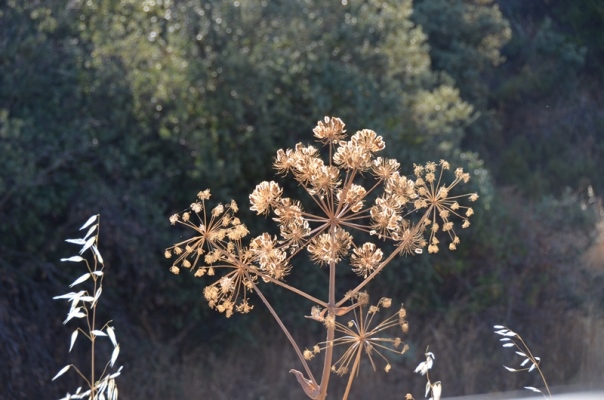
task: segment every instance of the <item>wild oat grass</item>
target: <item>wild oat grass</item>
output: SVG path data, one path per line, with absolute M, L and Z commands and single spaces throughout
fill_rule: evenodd
M 81 246 L 79 254 L 68 258 L 60 259 L 64 262 L 70 262 L 85 263 L 87 271 L 73 282 L 70 287 L 81 286 L 88 282 L 90 288 L 53 297 L 57 300 L 64 299 L 71 303 L 64 325 L 71 321 L 83 321 L 74 330 L 71 335 L 69 353 L 73 348 L 77 338 L 83 335 L 90 342 L 90 359 L 89 374 L 85 374 L 76 364 L 70 364 L 64 367 L 54 376 L 53 381 L 71 369 L 77 373 L 85 383 L 85 388 L 80 387 L 72 394 L 68 393 L 60 400 L 76 399 L 103 400 L 118 400 L 118 390 L 114 379 L 120 375 L 122 367 L 111 373 L 120 351 L 120 347 L 117 341 L 114 329 L 109 321 L 99 327 L 96 316 L 98 303 L 102 292 L 102 284 L 104 276 L 104 261 L 98 248 L 100 221 L 100 216 L 96 215 L 89 218 L 80 230 L 89 228 L 83 238 L 70 239 L 66 241 Z M 113 350 L 110 360 L 104 364 L 102 371 L 98 377 L 95 374 L 97 359 L 95 353 L 97 338 L 108 338 L 113 346 Z M 81 256 L 86 255 L 89 259 Z
M 519 334 L 502 325 L 495 325 L 494 328 L 497 335 L 504 336 L 500 340 L 504 348 L 516 348 L 515 353 L 524 359 L 520 364 L 520 368 L 513 368 L 506 366 L 503 367 L 511 372 L 520 372 L 524 371 L 531 372 L 535 370 L 538 371 L 545 388 L 547 395 L 540 389 L 532 386 L 525 386 L 525 389 L 542 394 L 546 398 L 551 399 L 552 397 L 550 390 L 545 377 L 540 367 L 541 358 L 533 355 L 528 346 Z
M 424 395 L 426 398 L 429 394 L 431 395 L 430 400 L 440 400 L 442 392 L 442 385 L 440 381 L 433 382 L 431 381 L 429 371 L 432 367 L 434 363 L 435 357 L 434 353 L 428 351 L 427 347 L 425 354 L 426 360 L 421 362 L 416 368 L 414 372 L 426 376 L 427 381 Z M 404 400 L 416 400 L 411 393 L 406 393 Z
M 210 307 L 230 318 L 235 313 L 250 313 L 254 307 L 250 299 L 254 293 L 270 312 L 296 352 L 302 371 L 290 369 L 308 398 L 326 399 L 332 373 L 349 376 L 343 399 L 347 399 L 364 357 L 376 371 L 380 362 L 387 373 L 391 368 L 386 353 L 404 353 L 408 347 L 401 337 L 409 329 L 403 305 L 379 323 L 378 313 L 392 305 L 394 301 L 385 296 L 372 306 L 364 289 L 395 257 L 439 252 L 443 235 L 447 242 L 446 248 L 453 252 L 461 242 L 455 230 L 468 228 L 473 209 L 464 203 L 479 198 L 475 193 L 457 193 L 458 187 L 470 179 L 470 175 L 459 167 L 452 172 L 449 163 L 443 160 L 414 166 L 412 175 L 402 174 L 397 160 L 376 156 L 386 145 L 382 137 L 368 129 L 358 131 L 348 139 L 343 120 L 327 117 L 312 130 L 320 146 L 298 143 L 294 149 L 278 150 L 273 165 L 278 175 L 295 180 L 306 192 L 306 199 L 287 198 L 281 185 L 274 180 L 259 183 L 249 197 L 251 210 L 262 216 L 271 215 L 279 230 L 278 236 L 266 232 L 249 239 L 250 232 L 237 216 L 238 206 L 235 201 L 210 205 L 211 192 L 208 188 L 198 193 L 197 198 L 185 211 L 170 216 L 170 222 L 190 228 L 195 235 L 167 248 L 164 256 L 175 259 L 170 269 L 176 275 L 184 268 L 195 275 L 212 281 L 202 291 Z M 295 340 L 263 292 L 264 284 L 276 285 L 314 304 L 306 316 L 311 322 L 323 324 L 326 339 L 304 350 Z M 305 254 L 321 269 L 325 268 L 328 275 L 327 299 L 319 299 L 286 280 L 299 255 Z M 358 284 L 340 297 L 336 297 L 336 268 L 346 268 L 358 277 Z M 322 373 L 317 379 L 310 370 L 310 360 L 322 357 Z M 333 350 L 342 347 L 342 356 L 336 359 Z

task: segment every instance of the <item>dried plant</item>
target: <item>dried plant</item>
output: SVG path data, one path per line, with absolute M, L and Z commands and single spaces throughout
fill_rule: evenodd
M 504 365 L 504 368 L 511 372 L 520 372 L 524 371 L 531 372 L 534 370 L 538 371 L 545 388 L 547 395 L 540 389 L 530 386 L 526 386 L 525 389 L 542 394 L 546 398 L 552 399 L 552 396 L 550 390 L 544 375 L 540 367 L 540 357 L 534 356 L 527 345 L 519 334 L 502 325 L 495 325 L 494 328 L 496 334 L 503 336 L 499 341 L 503 342 L 502 346 L 506 348 L 511 347 L 516 348 L 515 353 L 524 358 L 520 365 L 521 368 L 512 368 Z
M 425 394 L 424 396 L 426 397 L 431 394 L 430 400 L 440 400 L 442 392 L 442 385 L 440 381 L 435 382 L 431 382 L 429 371 L 432 367 L 434 363 L 435 357 L 434 353 L 428 351 L 428 347 L 425 352 L 426 360 L 419 364 L 414 371 L 416 373 L 420 373 L 421 375 L 425 375 L 427 380 Z M 410 394 L 406 394 L 406 400 L 414 400 L 413 396 Z
M 75 280 L 69 287 L 79 286 L 86 282 L 91 284 L 91 290 L 85 289 L 54 297 L 54 299 L 65 299 L 71 303 L 67 317 L 64 324 L 72 320 L 84 320 L 83 327 L 78 327 L 72 332 L 69 353 L 73 348 L 75 343 L 80 334 L 84 335 L 90 343 L 90 356 L 91 362 L 89 375 L 84 374 L 80 368 L 73 364 L 66 365 L 53 377 L 53 381 L 71 369 L 75 371 L 86 383 L 86 389 L 78 388 L 74 394 L 68 394 L 60 400 L 76 399 L 103 400 L 117 400 L 119 393 L 114 379 L 121 374 L 122 366 L 114 372 L 109 374 L 110 369 L 114 367 L 120 348 L 117 342 L 114 328 L 110 325 L 111 321 L 107 322 L 99 328 L 96 319 L 97 305 L 102 292 L 102 283 L 104 276 L 104 261 L 98 249 L 100 218 L 98 214 L 89 218 L 80 230 L 88 228 L 86 235 L 82 238 L 65 240 L 68 242 L 82 246 L 78 255 L 62 259 L 63 262 L 83 262 L 87 268 L 87 272 Z M 114 346 L 110 360 L 106 363 L 99 377 L 95 376 L 96 359 L 95 354 L 96 339 L 100 337 L 107 337 Z M 91 260 L 81 256 L 89 250 Z
M 305 207 L 303 201 L 285 196 L 283 188 L 275 181 L 259 183 L 249 197 L 251 209 L 259 215 L 271 215 L 280 230 L 278 236 L 265 233 L 248 240 L 249 230 L 235 215 L 238 209 L 234 201 L 209 208 L 210 190 L 201 191 L 187 210 L 170 216 L 171 223 L 184 225 L 195 232 L 194 236 L 165 249 L 165 257 L 175 259 L 170 269 L 176 275 L 184 268 L 192 271 L 196 277 L 213 276 L 215 281 L 204 288 L 204 295 L 210 306 L 229 317 L 235 312 L 248 313 L 253 308 L 248 299 L 253 291 L 269 310 L 297 353 L 305 373 L 291 369 L 307 395 L 313 399 L 326 399 L 331 373 L 350 374 L 344 400 L 348 397 L 354 377 L 358 374 L 360 360 L 364 353 L 375 370 L 375 357 L 382 359 L 388 372 L 390 365 L 382 351 L 406 352 L 407 347 L 400 338 L 388 336 L 385 331 L 398 326 L 405 333 L 408 327 L 404 308 L 380 323 L 373 325 L 378 311 L 390 305 L 392 300 L 384 298 L 367 310 L 369 296 L 361 290 L 397 256 L 422 254 L 424 247 L 431 253 L 439 252 L 440 244 L 437 234 L 442 230 L 448 238 L 448 249 L 455 250 L 460 241 L 454 227 L 468 228 L 473 210 L 461 200 L 475 201 L 478 197 L 475 193 L 454 195 L 458 185 L 469 181 L 470 175 L 459 168 L 452 173 L 452 181 L 447 183 L 450 165 L 444 160 L 414 166 L 412 178 L 400 173 L 397 160 L 377 156 L 385 147 L 384 139 L 368 128 L 357 132 L 347 141 L 344 122 L 337 118 L 324 117 L 313 131 L 327 158 L 323 160 L 320 147 L 298 143 L 294 149 L 278 150 L 273 165 L 279 175 L 290 176 L 306 191 L 314 212 Z M 302 351 L 260 289 L 266 283 L 278 285 L 313 303 L 308 318 L 323 324 L 326 331 L 326 339 L 309 349 Z M 295 257 L 305 252 L 318 267 L 325 267 L 329 276 L 327 300 L 315 298 L 303 289 L 284 282 L 295 262 Z M 359 284 L 340 298 L 336 298 L 336 266 L 347 263 L 352 272 L 359 276 Z M 319 380 L 313 376 L 308 361 L 319 352 L 323 357 L 323 369 Z M 339 346 L 348 346 L 342 356 L 334 362 L 334 349 Z M 354 317 L 347 323 L 340 323 L 350 314 Z M 373 236 L 373 241 L 359 242 Z

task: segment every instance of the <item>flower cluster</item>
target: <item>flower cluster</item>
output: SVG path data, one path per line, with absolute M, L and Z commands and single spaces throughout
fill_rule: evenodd
M 382 352 L 387 351 L 402 354 L 408 350 L 408 345 L 403 342 L 401 338 L 383 336 L 383 332 L 397 326 L 401 333 L 407 333 L 408 325 L 405 308 L 401 306 L 399 310 L 378 324 L 374 325 L 374 319 L 381 309 L 391 308 L 392 300 L 388 298 L 383 298 L 375 305 L 369 305 L 369 297 L 367 293 L 361 292 L 353 296 L 353 304 L 351 308 L 355 317 L 345 324 L 335 321 L 335 331 L 343 334 L 330 342 L 321 342 L 314 346 L 312 351 L 307 349 L 304 354 L 308 360 L 316 354 L 331 346 L 337 347 L 342 346 L 346 347 L 342 355 L 332 366 L 332 371 L 340 375 L 350 374 L 350 384 L 359 371 L 361 355 L 366 355 L 375 371 L 376 370 L 375 355 L 385 362 L 384 370 L 388 373 L 392 366 Z
M 317 143 L 328 148 L 329 159 L 322 158 L 320 147 L 299 143 L 292 149 L 278 149 L 273 166 L 279 174 L 292 176 L 309 195 L 311 201 L 304 208 L 302 201 L 285 196 L 283 188 L 275 181 L 260 182 L 249 196 L 250 209 L 260 215 L 270 215 L 279 227 L 278 235 L 262 234 L 251 240 L 248 248 L 241 244 L 248 231 L 235 215 L 238 206 L 233 202 L 207 209 L 206 202 L 210 196 L 209 190 L 200 192 L 197 200 L 184 212 L 170 217 L 172 224 L 182 224 L 195 231 L 197 235 L 167 248 L 165 257 L 177 257 L 170 270 L 177 274 L 181 268 L 195 269 L 195 276 L 213 275 L 217 268 L 230 268 L 234 270 L 204 291 L 211 306 L 227 311 L 236 308 L 234 298 L 245 298 L 246 291 L 252 290 L 257 276 L 266 282 L 282 281 L 290 272 L 292 258 L 303 250 L 307 251 L 310 259 L 318 265 L 331 267 L 343 262 L 348 263 L 353 272 L 369 281 L 396 255 L 420 254 L 426 246 L 430 254 L 439 250 L 438 231 L 446 231 L 450 239 L 449 249 L 454 250 L 460 242 L 454 228 L 454 220 L 460 219 L 462 228 L 468 228 L 473 209 L 461 204 L 462 197 L 474 201 L 479 197 L 475 194 L 452 195 L 454 187 L 469 180 L 470 175 L 459 168 L 455 171 L 452 183 L 445 183 L 444 172 L 450 168 L 446 160 L 414 167 L 414 177 L 402 174 L 397 160 L 377 156 L 386 147 L 383 138 L 370 129 L 359 130 L 347 140 L 345 125 L 339 118 L 324 117 L 313 130 Z M 373 235 L 378 240 L 394 241 L 394 252 L 388 255 L 375 242 L 354 243 L 359 232 L 364 236 Z
M 438 165 L 433 162 L 428 162 L 424 166 L 414 165 L 414 173 L 416 177 L 415 184 L 418 195 L 414 202 L 415 210 L 427 209 L 426 213 L 430 216 L 424 223 L 429 226 L 430 234 L 428 249 L 428 253 L 437 253 L 439 241 L 435 234 L 440 230 L 447 232 L 451 240 L 449 250 L 455 250 L 460 241 L 454 230 L 454 223 L 450 218 L 454 216 L 459 218 L 463 221 L 461 227 L 465 229 L 470 226 L 469 217 L 474 213 L 472 208 L 460 205 L 458 200 L 465 198 L 472 202 L 476 201 L 479 196 L 475 193 L 456 195 L 452 195 L 451 190 L 461 182 L 466 183 L 470 180 L 470 174 L 457 167 L 454 173 L 455 179 L 448 186 L 442 182 L 443 172 L 451 168 L 448 162 L 441 160 Z M 440 170 L 437 177 L 437 171 L 440 167 Z
M 461 200 L 475 201 L 479 196 L 460 192 L 458 186 L 469 181 L 471 175 L 459 168 L 454 171 L 452 182 L 448 182 L 449 163 L 443 160 L 415 166 L 413 174 L 402 174 L 398 160 L 379 156 L 385 148 L 384 139 L 371 129 L 362 129 L 348 137 L 344 123 L 338 118 L 324 117 L 313 130 L 318 145 L 298 143 L 293 148 L 277 150 L 273 166 L 279 176 L 292 177 L 308 196 L 302 200 L 288 197 L 280 184 L 274 180 L 260 182 L 249 196 L 250 210 L 259 215 L 271 217 L 279 230 L 247 239 L 248 230 L 236 216 L 236 202 L 207 209 L 210 190 L 200 192 L 196 201 L 185 211 L 170 217 L 171 223 L 185 226 L 195 232 L 194 236 L 167 248 L 164 256 L 175 259 L 170 270 L 176 274 L 183 268 L 193 270 L 195 276 L 216 276 L 215 281 L 206 286 L 203 293 L 210 306 L 230 317 L 234 312 L 247 313 L 252 309 L 247 298 L 252 290 L 260 297 L 294 347 L 306 372 L 291 370 L 307 395 L 312 398 L 325 399 L 330 374 L 350 375 L 344 398 L 348 398 L 351 385 L 359 370 L 362 356 L 366 355 L 375 371 L 377 357 L 385 361 L 385 371 L 392 367 L 383 353 L 387 351 L 403 353 L 408 349 L 399 337 L 385 336 L 385 330 L 398 326 L 403 334 L 407 332 L 406 310 L 402 307 L 379 324 L 374 323 L 381 308 L 390 308 L 392 300 L 384 297 L 375 305 L 369 305 L 368 294 L 360 291 L 397 256 L 422 254 L 425 247 L 430 254 L 439 251 L 438 233 L 443 230 L 449 237 L 449 249 L 454 251 L 460 242 L 454 227 L 468 228 L 473 210 Z M 263 282 L 277 285 L 314 303 L 309 318 L 322 323 L 327 331 L 327 339 L 306 350 L 301 350 L 259 287 Z M 328 300 L 321 300 L 285 281 L 292 269 L 294 256 L 307 253 L 312 262 L 329 270 Z M 336 272 L 341 263 L 359 276 L 360 283 L 341 298 L 336 298 Z M 307 361 L 321 352 L 324 356 L 322 383 L 315 380 Z M 428 389 L 436 400 L 441 396 L 440 381 L 432 384 L 428 379 Z M 434 358 L 432 353 L 427 353 L 427 358 L 417 371 L 426 374 Z M 344 348 L 343 353 L 334 363 L 336 348 Z M 379 246 L 380 242 L 388 242 L 390 246 Z M 352 305 L 342 306 L 350 300 Z
M 234 215 L 238 210 L 237 202 L 231 201 L 227 206 L 219 204 L 209 210 L 205 202 L 210 198 L 211 194 L 208 189 L 198 193 L 196 201 L 186 210 L 179 214 L 175 214 L 170 217 L 171 224 L 181 224 L 193 230 L 197 235 L 171 246 L 165 250 L 165 258 L 177 257 L 169 270 L 177 275 L 182 268 L 191 269 L 196 277 L 213 276 L 220 270 L 229 271 L 215 282 L 204 288 L 204 295 L 210 306 L 230 317 L 234 311 L 245 313 L 249 312 L 253 307 L 249 305 L 247 295 L 252 289 L 257 278 L 252 269 L 253 251 L 242 245 L 242 239 L 249 234 L 248 228 Z

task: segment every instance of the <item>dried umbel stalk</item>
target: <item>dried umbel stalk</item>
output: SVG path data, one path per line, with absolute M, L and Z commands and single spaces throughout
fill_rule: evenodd
M 401 339 L 383 337 L 383 331 L 403 323 L 392 316 L 371 329 L 371 323 L 379 307 L 385 308 L 392 301 L 384 300 L 364 311 L 368 301 L 362 289 L 397 256 L 421 254 L 426 247 L 430 254 L 440 250 L 439 234 L 448 239 L 448 248 L 454 251 L 460 242 L 455 228 L 468 228 L 473 211 L 463 200 L 474 201 L 479 197 L 474 193 L 459 194 L 456 187 L 470 180 L 470 175 L 459 168 L 452 172 L 452 180 L 448 183 L 449 163 L 443 160 L 414 166 L 413 175 L 408 176 L 400 172 L 400 165 L 396 160 L 377 156 L 386 146 L 382 137 L 372 130 L 364 129 L 355 133 L 347 140 L 345 125 L 339 118 L 325 117 L 313 130 L 318 146 L 299 143 L 292 149 L 278 150 L 273 165 L 278 175 L 292 178 L 309 194 L 307 199 L 288 198 L 277 181 L 266 181 L 258 184 L 250 196 L 250 209 L 260 215 L 270 215 L 279 228 L 279 236 L 263 233 L 248 240 L 249 231 L 235 215 L 238 208 L 234 201 L 209 207 L 210 190 L 200 192 L 196 201 L 186 210 L 170 217 L 171 223 L 184 225 L 193 230 L 195 235 L 166 249 L 164 256 L 175 259 L 170 271 L 177 274 L 182 268 L 192 270 L 196 277 L 211 276 L 214 281 L 204 288 L 204 295 L 210 306 L 229 317 L 235 312 L 246 313 L 253 310 L 248 297 L 254 291 L 272 314 L 296 351 L 307 376 L 296 370 L 292 370 L 310 398 L 325 399 L 332 370 L 341 374 L 352 370 L 345 399 L 358 368 L 361 353 L 365 353 L 375 368 L 373 356 L 386 359 L 379 350 L 386 344 L 406 349 Z M 327 338 L 311 350 L 302 351 L 260 290 L 263 283 L 276 284 L 314 303 L 309 318 L 324 324 Z M 294 257 L 304 253 L 318 266 L 329 270 L 328 299 L 316 299 L 303 289 L 284 282 L 294 265 Z M 359 284 L 340 298 L 336 299 L 336 265 L 347 264 L 351 272 L 359 276 Z M 323 354 L 323 372 L 319 381 L 314 378 L 307 361 L 316 353 Z M 333 363 L 333 348 L 339 344 L 355 345 L 355 349 Z M 350 326 L 340 321 L 350 313 L 355 314 Z M 311 203 L 316 211 L 310 211 L 302 205 Z M 344 306 L 350 300 L 352 305 Z
M 349 374 L 349 378 L 344 397 L 348 396 L 354 379 L 359 373 L 361 358 L 365 355 L 369 360 L 375 372 L 376 368 L 375 358 L 381 358 L 385 364 L 383 369 L 388 373 L 392 366 L 382 352 L 387 351 L 402 354 L 408 350 L 408 346 L 398 337 L 382 336 L 383 331 L 399 326 L 399 334 L 408 332 L 408 324 L 406 320 L 406 310 L 401 306 L 399 310 L 386 319 L 374 326 L 374 320 L 381 308 L 390 308 L 392 299 L 383 298 L 375 305 L 368 306 L 368 295 L 362 291 L 353 297 L 353 319 L 345 323 L 334 321 L 335 331 L 342 335 L 330 342 L 322 342 L 313 347 L 313 356 L 320 351 L 343 345 L 346 349 L 343 354 L 332 366 L 332 371 L 341 376 Z M 309 354 L 305 351 L 305 358 L 309 359 Z

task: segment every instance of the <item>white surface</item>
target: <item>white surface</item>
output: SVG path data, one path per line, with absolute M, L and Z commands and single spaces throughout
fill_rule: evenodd
M 538 393 L 531 392 L 527 390 L 525 392 L 505 393 L 488 394 L 457 397 L 446 397 L 441 400 L 536 400 L 545 399 L 545 397 Z M 593 391 L 589 392 L 578 392 L 553 395 L 553 400 L 604 400 L 604 391 Z

